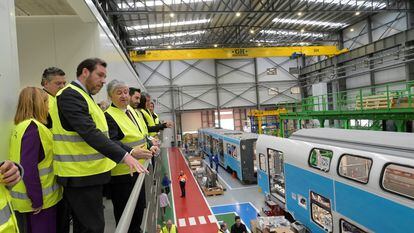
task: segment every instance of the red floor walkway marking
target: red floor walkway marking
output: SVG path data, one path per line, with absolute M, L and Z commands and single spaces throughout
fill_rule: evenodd
M 215 219 L 199 187 L 182 154 L 177 148 L 169 148 L 169 159 L 173 191 L 173 195 L 175 207 L 175 214 L 177 221 L 177 225 L 179 233 L 215 233 L 219 230 Z M 183 170 L 188 179 L 186 185 L 186 198 L 180 198 L 181 193 L 178 180 L 180 170 Z

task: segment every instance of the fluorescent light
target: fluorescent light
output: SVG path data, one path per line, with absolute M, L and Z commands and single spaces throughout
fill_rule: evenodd
M 211 19 L 199 19 L 197 20 L 183 21 L 171 22 L 155 24 L 143 25 L 139 25 L 127 27 L 128 30 L 134 30 L 147 29 L 163 27 L 167 27 L 182 26 L 196 24 L 202 24 L 210 22 Z
M 177 45 L 178 45 L 193 44 L 197 42 L 198 41 L 191 40 L 193 41 L 182 41 L 171 43 L 165 44 L 161 44 L 162 46 L 167 45 L 171 46 L 170 45 L 170 44 Z
M 198 35 L 202 34 L 206 32 L 205 30 L 200 30 L 196 31 L 179 32 L 175 33 L 168 33 L 156 35 L 139 37 L 130 38 L 135 41 L 148 40 L 160 39 L 164 38 L 179 37 L 187 36 Z
M 363 0 L 352 0 L 354 1 L 346 0 L 332 0 L 328 1 L 324 0 L 301 0 L 299 1 L 314 3 L 334 4 L 337 5 L 344 5 L 351 6 L 368 8 L 377 9 L 382 9 L 386 7 L 386 3 L 381 2 L 377 1 L 372 1 L 374 2 Z
M 304 20 L 298 19 L 288 19 L 276 18 L 272 20 L 272 21 L 276 23 L 296 24 L 303 25 L 322 26 L 325 26 L 335 28 L 341 28 L 347 26 L 347 24 L 345 23 L 340 23 L 325 21 Z
M 150 7 L 168 5 L 189 4 L 195 3 L 206 2 L 210 2 L 215 0 L 167 0 L 159 1 L 161 0 L 156 1 L 152 0 L 147 0 L 149 1 L 136 1 L 134 6 L 134 2 L 123 3 L 119 3 L 117 4 L 120 9 L 139 8 Z
M 266 34 L 270 34 L 284 36 L 294 36 L 309 37 L 322 38 L 328 36 L 328 34 L 311 32 L 303 32 L 287 30 L 261 30 L 260 33 Z

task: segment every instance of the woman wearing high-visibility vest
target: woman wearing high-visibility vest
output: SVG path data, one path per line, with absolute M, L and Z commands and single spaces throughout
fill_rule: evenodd
M 105 113 L 108 125 L 110 139 L 122 147 L 143 164 L 146 159 L 152 158 L 153 154 L 158 152 L 158 147 L 152 147 L 148 151 L 147 144 L 147 140 L 146 135 L 138 121 L 136 114 L 133 108 L 129 106 L 129 87 L 124 83 L 113 79 L 107 86 L 107 91 L 112 103 L 108 108 Z M 109 187 L 111 194 L 111 198 L 114 208 L 114 215 L 117 224 L 121 217 L 139 173 L 130 174 L 130 170 L 128 166 L 124 164 L 119 164 L 111 170 L 111 180 Z M 137 205 L 131 222 L 129 232 L 140 232 L 140 228 L 145 202 L 141 205 Z
M 19 168 L 13 163 L 9 161 L 0 162 L 0 232 L 15 233 L 19 232 L 17 223 L 16 218 L 13 211 L 11 203 L 11 198 L 7 187 L 11 187 L 17 183 L 21 179 Z
M 16 114 L 14 119 L 15 127 L 12 133 L 10 144 L 10 153 L 9 157 L 11 161 L 21 164 L 25 172 L 23 179 L 12 188 L 10 192 L 12 199 L 12 205 L 16 213 L 18 220 L 22 219 L 25 226 L 20 226 L 27 229 L 32 233 L 56 233 L 56 227 L 57 209 L 56 204 L 62 199 L 62 188 L 57 183 L 52 164 L 53 163 L 52 132 L 44 125 L 47 123 L 48 107 L 48 95 L 41 89 L 34 87 L 25 87 L 20 94 Z
M 142 93 L 141 96 L 140 101 L 138 105 L 138 109 L 141 113 L 147 125 L 148 130 L 150 136 L 154 137 L 158 135 L 158 132 L 164 130 L 165 128 L 169 128 L 172 127 L 172 124 L 168 122 L 160 123 L 156 124 L 156 123 L 149 109 L 149 103 L 150 103 L 146 96 L 149 96 L 145 93 Z

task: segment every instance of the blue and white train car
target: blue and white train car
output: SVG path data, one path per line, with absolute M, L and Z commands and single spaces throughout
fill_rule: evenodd
M 198 136 L 201 141 L 200 146 L 201 150 L 211 159 L 214 154 L 218 156 L 220 165 L 227 170 L 232 173 L 234 172 L 239 180 L 245 183 L 254 183 L 257 181 L 256 174 L 256 158 L 255 151 L 257 136 L 257 134 L 248 133 L 240 131 L 207 128 L 209 129 L 199 129 Z
M 307 129 L 296 132 L 288 139 L 260 135 L 257 144 L 257 152 L 259 156 L 259 167 L 269 178 L 266 185 L 259 173 L 259 185 L 298 221 L 304 224 L 313 232 L 326 232 L 361 233 L 368 232 L 401 233 L 414 232 L 414 134 L 404 133 L 332 129 Z M 260 163 L 261 157 L 265 163 Z

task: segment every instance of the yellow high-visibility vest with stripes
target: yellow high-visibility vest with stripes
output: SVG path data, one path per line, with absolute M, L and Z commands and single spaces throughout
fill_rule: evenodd
M 53 135 L 53 140 L 54 166 L 55 174 L 61 177 L 78 177 L 89 176 L 103 173 L 109 171 L 116 166 L 116 163 L 97 151 L 83 140 L 83 139 L 77 132 L 65 130 L 62 126 L 58 112 L 57 100 L 55 106 L 49 111 L 52 118 L 53 125 L 52 129 Z M 56 96 L 58 97 L 66 88 L 71 88 L 81 94 L 88 104 L 88 109 L 97 129 L 107 136 L 108 136 L 108 127 L 104 113 L 100 108 L 84 90 L 73 85 L 70 84 L 58 92 Z
M 19 232 L 17 223 L 15 215 L 11 205 L 11 198 L 8 191 L 4 185 L 5 184 L 0 184 L 0 232 L 11 233 L 17 233 Z
M 9 157 L 12 162 L 21 163 L 21 152 L 22 140 L 25 132 L 31 122 L 34 122 L 37 126 L 41 142 L 45 157 L 37 166 L 38 168 L 43 197 L 43 204 L 42 209 L 46 209 L 55 205 L 62 199 L 62 188 L 56 181 L 56 177 L 53 171 L 53 148 L 52 134 L 48 128 L 40 122 L 34 119 L 29 119 L 19 123 L 14 129 L 12 135 L 10 143 L 10 153 Z M 27 193 L 26 187 L 22 179 L 11 189 L 10 194 L 12 198 L 13 209 L 21 213 L 32 212 L 32 203 Z
M 177 231 L 177 227 L 174 225 L 172 225 L 170 230 L 167 229 L 167 226 L 164 226 L 162 229 L 162 233 L 176 233 Z
M 148 128 L 144 119 L 144 117 L 142 113 L 139 109 L 134 109 L 137 117 L 138 117 L 138 122 L 139 126 L 142 131 L 141 132 L 146 136 L 148 136 L 149 135 Z
M 124 144 L 129 146 L 133 148 L 137 146 L 147 150 L 146 137 L 141 132 L 137 125 L 128 117 L 125 111 L 111 105 L 106 111 L 115 121 L 120 128 L 124 135 L 124 139 L 119 140 Z M 116 176 L 130 174 L 130 169 L 126 164 L 122 163 L 115 166 L 111 171 L 111 176 Z M 133 108 L 127 105 L 127 110 L 129 110 L 138 123 L 137 117 L 138 118 Z M 145 159 L 140 159 L 139 162 L 144 165 Z
M 155 122 L 151 114 L 150 114 L 144 109 L 140 109 L 140 110 L 142 114 L 146 120 L 146 121 L 148 124 L 148 126 L 155 126 Z M 149 132 L 149 135 L 152 136 L 157 136 L 158 133 L 156 132 Z
M 49 112 L 56 104 L 56 97 L 51 95 L 48 93 L 48 97 L 50 98 L 48 98 Z

